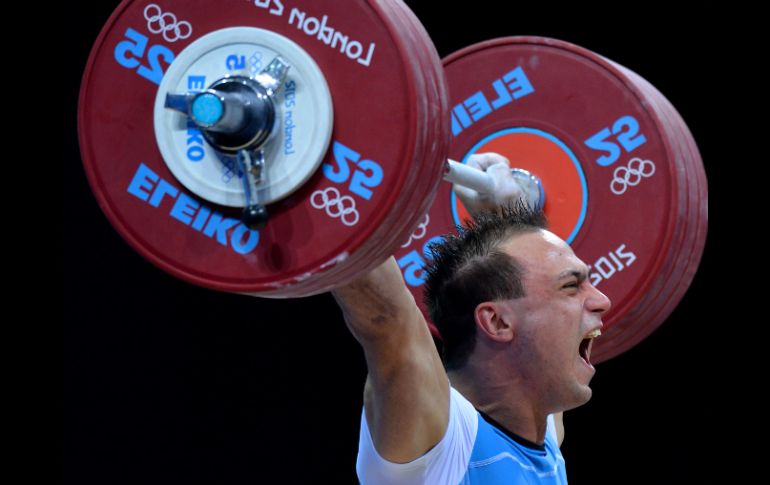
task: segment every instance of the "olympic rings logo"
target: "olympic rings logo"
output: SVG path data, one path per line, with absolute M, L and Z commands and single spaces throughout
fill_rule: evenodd
M 178 40 L 188 38 L 192 33 L 192 27 L 190 23 L 186 21 L 178 22 L 176 16 L 172 13 L 167 12 L 163 13 L 160 7 L 155 4 L 148 4 L 144 10 L 144 17 L 147 21 L 147 27 L 150 32 L 154 34 L 162 33 L 164 39 L 169 42 L 174 42 Z M 170 34 L 173 33 L 173 38 Z
M 358 223 L 359 218 L 359 214 L 355 206 L 355 201 L 350 195 L 340 196 L 340 192 L 335 188 L 331 187 L 324 190 L 317 190 L 311 196 L 310 200 L 313 207 L 317 209 L 325 209 L 326 213 L 333 218 L 341 218 L 341 221 L 347 226 L 352 226 Z
M 429 214 L 426 213 L 422 223 L 420 222 L 414 232 L 410 236 L 407 242 L 400 246 L 403 248 L 409 246 L 413 240 L 418 240 L 423 238 L 426 234 L 427 230 L 426 228 L 430 221 Z
M 635 158 L 630 160 L 627 167 L 621 166 L 616 168 L 613 174 L 613 179 L 610 184 L 610 188 L 613 193 L 617 195 L 621 195 L 626 192 L 629 186 L 635 186 L 639 184 L 643 178 L 649 178 L 655 173 L 656 169 L 655 164 L 649 160 L 643 160 L 639 158 Z

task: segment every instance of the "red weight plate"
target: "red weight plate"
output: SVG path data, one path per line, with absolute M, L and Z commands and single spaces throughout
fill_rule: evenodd
M 650 298 L 646 305 L 640 305 L 639 311 L 629 317 L 629 322 L 622 322 L 610 332 L 609 339 L 600 350 L 601 354 L 609 353 L 615 355 L 639 342 L 655 329 L 671 312 L 681 299 L 690 283 L 698 266 L 705 242 L 707 223 L 707 185 L 701 159 L 692 136 L 678 113 L 658 91 L 641 78 L 636 78 L 637 85 L 643 86 L 651 101 L 651 105 L 661 113 L 661 117 L 672 134 L 672 138 L 678 141 L 676 145 L 678 151 L 677 156 L 686 170 L 683 176 L 687 178 L 689 193 L 686 216 L 678 229 L 687 232 L 678 252 L 669 256 L 669 263 L 663 268 L 667 276 L 659 293 Z M 629 73 L 632 78 L 637 75 Z
M 656 328 L 663 319 L 651 319 L 649 314 L 656 312 L 662 301 L 668 299 L 671 286 L 677 284 L 686 265 L 687 258 L 681 259 L 683 249 L 692 246 L 695 239 L 698 220 L 691 217 L 691 207 L 697 202 L 699 195 L 697 180 L 691 174 L 691 165 L 684 156 L 685 142 L 679 135 L 678 125 L 670 115 L 673 108 L 662 96 L 657 96 L 654 88 L 636 74 L 617 65 L 643 93 L 650 109 L 655 112 L 661 128 L 670 141 L 671 157 L 677 160 L 679 170 L 676 174 L 680 188 L 678 205 L 680 212 L 669 249 L 655 281 L 640 299 L 637 305 L 622 316 L 596 343 L 595 350 L 591 355 L 599 361 L 603 361 L 622 352 L 639 342 Z
M 106 24 L 92 51 L 81 87 L 79 129 L 82 156 L 92 189 L 109 220 L 138 252 L 169 273 L 196 284 L 221 290 L 300 297 L 292 288 L 318 289 L 312 282 L 334 266 L 349 265 L 353 258 L 378 231 L 409 187 L 411 167 L 426 141 L 423 88 L 418 85 L 411 56 L 414 46 L 401 39 L 403 21 L 381 2 L 304 1 L 280 8 L 278 3 L 262 8 L 251 2 L 232 3 L 227 9 L 176 0 L 157 2 L 159 11 L 173 15 L 191 29 L 179 32 L 180 38 L 162 36 L 146 17 L 145 5 L 130 1 L 123 2 Z M 319 170 L 302 188 L 287 198 L 269 207 L 271 217 L 264 231 L 250 231 L 238 221 L 240 211 L 207 203 L 175 181 L 156 148 L 152 115 L 158 80 L 173 58 L 192 42 L 209 33 L 235 26 L 259 27 L 280 34 L 301 46 L 319 66 L 327 81 L 334 103 L 334 127 L 331 146 L 324 160 L 328 170 Z M 355 200 L 359 221 L 351 227 L 310 205 L 312 195 L 330 188 Z M 382 182 L 374 182 L 374 163 L 382 169 Z M 388 103 L 376 102 L 387 92 Z M 236 57 L 250 54 L 238 51 Z
M 315 294 L 351 280 L 363 271 L 372 268 L 394 253 L 397 246 L 404 241 L 427 209 L 440 183 L 449 143 L 448 97 L 443 67 L 436 51 L 421 23 L 407 7 L 399 2 L 389 2 L 382 7 L 392 9 L 400 37 L 412 48 L 411 69 L 417 79 L 418 97 L 424 104 L 416 113 L 420 117 L 418 124 L 421 128 L 418 134 L 414 157 L 410 164 L 411 168 L 404 190 L 390 214 L 383 222 L 378 230 L 351 260 L 351 264 L 330 270 L 318 282 L 321 286 L 313 290 Z
M 660 291 L 656 294 L 651 294 L 647 301 L 640 304 L 637 310 L 628 314 L 597 341 L 591 353 L 603 361 L 618 355 L 639 343 L 657 328 L 671 313 L 684 295 L 693 279 L 701 258 L 705 244 L 708 214 L 707 208 L 708 202 L 707 183 L 700 155 L 692 135 L 678 112 L 659 91 L 635 73 L 625 70 L 626 74 L 643 90 L 652 108 L 656 110 L 672 140 L 678 162 L 683 169 L 681 174 L 687 185 L 686 215 L 681 218 L 677 229 L 684 234 L 680 247 L 670 253 L 662 272 L 665 276 L 660 285 Z
M 449 128 L 447 112 L 448 96 L 445 89 L 444 71 L 432 44 L 421 44 L 412 40 L 414 48 L 413 64 L 416 71 L 424 74 L 426 81 L 422 83 L 426 106 L 433 106 L 433 114 L 425 118 L 426 142 L 423 147 L 423 154 L 415 159 L 414 170 L 415 187 L 412 193 L 408 194 L 403 211 L 394 212 L 394 224 L 399 228 L 414 228 L 422 218 L 430 205 L 442 179 L 443 169 L 445 163 L 449 137 L 448 132 Z M 410 35 L 405 35 L 406 38 L 417 39 L 424 35 L 424 27 L 403 4 L 393 3 L 392 5 L 406 17 L 408 25 L 414 32 Z M 388 239 L 400 245 L 410 236 L 411 230 L 404 234 L 394 230 L 390 232 L 397 238 Z M 390 244 L 380 246 L 392 246 Z
M 546 210 L 553 231 L 569 242 L 579 257 L 592 266 L 591 281 L 613 300 L 613 308 L 605 319 L 606 328 L 611 328 L 625 313 L 637 306 L 641 297 L 652 287 L 671 247 L 680 207 L 679 181 L 667 134 L 661 130 L 655 113 L 645 105 L 643 94 L 621 71 L 599 55 L 565 42 L 533 37 L 516 37 L 484 42 L 459 51 L 444 60 L 453 105 L 452 122 L 454 138 L 449 157 L 464 161 L 473 152 L 495 151 L 509 157 L 513 166 L 527 169 L 541 178 L 546 194 Z M 423 236 L 397 254 L 417 300 L 421 302 L 421 251 L 432 237 L 452 231 L 464 212 L 453 196 L 449 184 L 443 184 L 429 213 L 430 221 Z M 612 180 L 628 173 L 629 169 L 644 168 L 645 173 L 626 182 Z
M 423 152 L 414 165 L 415 186 L 403 213 L 397 214 L 396 224 L 402 227 L 414 228 L 422 218 L 430 205 L 442 179 L 449 139 L 448 98 L 445 88 L 446 84 L 443 67 L 432 44 L 421 44 L 412 40 L 414 48 L 413 65 L 416 72 L 423 73 L 425 81 L 422 85 L 425 91 L 424 97 L 426 106 L 435 105 L 433 118 L 429 117 L 425 120 L 426 139 L 428 142 L 422 147 Z M 413 31 L 407 38 L 418 39 L 425 34 L 424 28 L 411 11 L 403 3 L 395 2 L 390 5 L 399 12 Z M 405 236 L 401 234 L 396 242 L 400 245 L 410 236 L 411 230 Z

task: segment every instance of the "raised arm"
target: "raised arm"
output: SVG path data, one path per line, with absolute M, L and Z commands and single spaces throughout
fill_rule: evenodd
M 348 327 L 363 348 L 369 372 L 364 393 L 365 414 L 376 450 L 384 458 L 395 463 L 406 463 L 418 458 L 435 446 L 445 433 L 449 416 L 449 381 L 423 316 L 407 288 L 395 259 L 391 256 L 383 264 L 344 287 L 335 289 L 332 293 L 341 308 Z M 486 172 L 494 178 L 494 193 L 484 195 L 468 190 L 458 193 L 471 213 L 485 210 L 521 197 L 523 193 L 511 176 L 508 159 L 496 154 L 481 154 L 471 157 L 469 165 Z
M 364 399 L 366 417 L 376 450 L 384 458 L 395 463 L 405 463 L 420 457 L 439 442 L 446 430 L 449 408 L 449 382 L 424 318 L 407 288 L 395 259 L 391 256 L 382 265 L 348 285 L 331 292 L 341 308 L 348 327 L 363 348 L 369 372 L 365 388 Z

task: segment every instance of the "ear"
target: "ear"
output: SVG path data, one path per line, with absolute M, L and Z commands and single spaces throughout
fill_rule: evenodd
M 504 302 L 494 301 L 480 303 L 475 309 L 475 321 L 479 331 L 492 340 L 499 342 L 507 342 L 513 339 L 516 320 L 515 314 L 511 310 Z

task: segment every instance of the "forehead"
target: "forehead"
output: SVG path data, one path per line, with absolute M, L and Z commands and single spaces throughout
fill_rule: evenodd
M 515 236 L 501 246 L 505 251 L 516 259 L 523 266 L 525 279 L 540 278 L 554 279 L 561 273 L 567 270 L 583 270 L 587 267 L 574 253 L 570 246 L 563 240 L 548 230 L 539 230 L 535 232 L 522 234 Z

